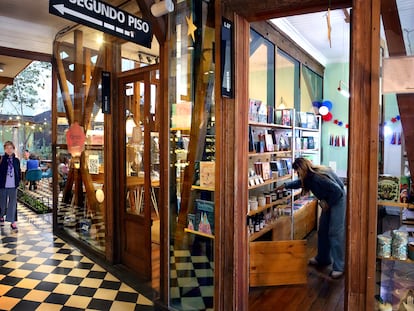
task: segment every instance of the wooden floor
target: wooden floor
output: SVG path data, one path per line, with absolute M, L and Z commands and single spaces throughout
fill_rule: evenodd
M 263 311 L 270 310 L 274 311 L 279 310 L 287 311 L 291 310 L 310 311 L 339 311 L 344 310 L 344 277 L 337 280 L 331 279 L 328 275 L 332 267 L 316 268 L 312 266 L 308 266 L 308 284 L 300 285 L 278 286 L 270 287 L 250 288 L 249 299 L 249 310 L 254 311 L 258 310 Z M 316 254 L 316 233 L 312 233 L 308 239 L 308 257 L 310 258 Z

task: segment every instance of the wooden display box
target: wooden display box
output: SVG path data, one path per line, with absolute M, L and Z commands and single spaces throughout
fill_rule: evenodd
M 294 232 L 293 239 L 303 239 L 316 227 L 316 222 L 317 200 L 313 200 L 294 212 Z
M 251 287 L 298 284 L 305 284 L 307 281 L 307 259 L 306 240 L 292 240 L 288 241 L 250 242 L 250 264 L 249 268 L 250 274 L 250 278 L 249 283 Z

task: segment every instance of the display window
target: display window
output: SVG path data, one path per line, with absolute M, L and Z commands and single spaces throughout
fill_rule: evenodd
M 214 90 L 215 82 L 215 64 L 214 60 L 215 46 L 214 7 L 213 2 L 195 1 L 181 1 L 177 6 L 170 34 L 172 46 L 170 51 L 168 96 L 170 111 L 170 197 L 169 201 L 170 237 L 170 273 L 169 304 L 176 310 L 212 309 L 214 305 L 214 297 L 215 233 L 217 229 L 215 217 L 216 206 L 215 201 L 215 98 Z

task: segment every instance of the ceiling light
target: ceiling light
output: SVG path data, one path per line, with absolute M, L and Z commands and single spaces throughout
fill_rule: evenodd
M 337 89 L 340 94 L 347 98 L 351 97 L 350 96 L 350 94 L 348 90 L 346 85 L 345 84 L 342 80 L 339 80 L 339 84 Z
M 0 63 L 0 72 L 4 72 L 4 64 L 2 63 Z

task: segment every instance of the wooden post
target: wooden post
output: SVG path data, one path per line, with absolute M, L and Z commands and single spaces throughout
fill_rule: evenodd
M 377 208 L 378 142 L 379 138 L 379 69 L 380 46 L 379 42 L 380 28 L 380 0 L 353 0 L 352 26 L 350 65 L 350 81 L 349 146 L 348 172 L 349 176 L 347 222 L 347 270 L 345 298 L 345 311 L 374 310 L 375 274 L 375 255 Z

